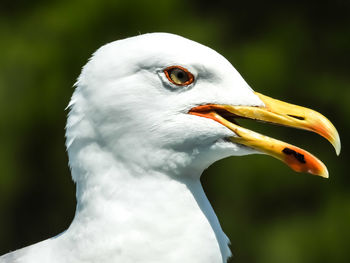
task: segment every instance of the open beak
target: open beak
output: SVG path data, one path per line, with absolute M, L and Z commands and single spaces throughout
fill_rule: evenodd
M 265 107 L 249 106 L 216 105 L 212 104 L 198 106 L 191 109 L 188 114 L 197 115 L 215 120 L 233 131 L 238 136 L 230 137 L 231 142 L 241 144 L 272 156 L 284 162 L 295 171 L 300 172 L 304 172 L 328 178 L 328 172 L 326 166 L 317 158 L 308 152 L 295 146 L 260 134 L 240 126 L 234 120 L 240 118 L 251 119 L 291 127 L 312 131 L 318 133 L 329 141 L 334 147 L 338 156 L 341 148 L 340 139 L 337 130 L 329 120 L 319 113 L 313 110 L 274 99 L 258 93 L 255 93 L 265 105 Z

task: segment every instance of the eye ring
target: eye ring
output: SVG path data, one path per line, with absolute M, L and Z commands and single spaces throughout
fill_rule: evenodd
M 164 69 L 164 73 L 168 80 L 173 84 L 179 86 L 185 86 L 189 85 L 194 82 L 194 77 L 192 73 L 187 70 L 187 69 L 180 66 L 171 66 Z

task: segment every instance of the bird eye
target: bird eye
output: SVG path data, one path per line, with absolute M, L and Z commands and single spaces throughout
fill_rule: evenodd
M 194 76 L 186 69 L 180 66 L 172 66 L 165 69 L 164 72 L 168 80 L 172 83 L 179 86 L 185 86 L 191 84 L 194 80 Z

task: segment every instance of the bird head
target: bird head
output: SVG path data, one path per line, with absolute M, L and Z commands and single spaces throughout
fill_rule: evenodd
M 68 151 L 75 152 L 88 145 L 93 144 L 110 152 L 113 158 L 120 159 L 132 166 L 144 169 L 166 170 L 170 174 L 177 175 L 184 174 L 184 170 L 202 170 L 217 160 L 234 155 L 244 155 L 254 153 L 265 153 L 283 161 L 294 170 L 315 174 L 327 177 L 327 170 L 323 163 L 309 153 L 297 147 L 262 135 L 238 125 L 236 120 L 240 118 L 250 119 L 308 130 L 318 133 L 330 141 L 339 153 L 340 145 L 338 133 L 332 124 L 322 115 L 312 110 L 276 100 L 253 91 L 228 60 L 215 51 L 203 45 L 176 35 L 164 33 L 151 33 L 113 42 L 98 49 L 83 69 L 77 83 L 70 105 L 70 111 L 67 126 L 67 143 Z

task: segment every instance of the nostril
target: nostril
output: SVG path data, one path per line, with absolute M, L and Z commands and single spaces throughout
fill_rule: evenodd
M 305 118 L 300 116 L 293 115 L 287 114 L 289 116 L 295 118 L 299 120 L 305 120 Z

